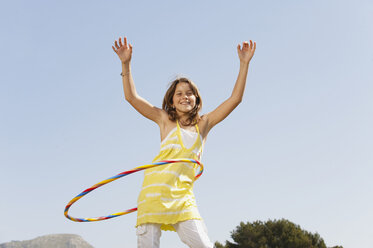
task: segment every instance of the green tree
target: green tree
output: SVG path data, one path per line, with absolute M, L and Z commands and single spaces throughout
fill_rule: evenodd
M 216 241 L 215 246 L 217 248 L 326 248 L 324 241 L 318 233 L 313 234 L 300 228 L 300 226 L 284 219 L 279 220 L 268 220 L 267 222 L 257 221 L 251 223 L 249 222 L 245 223 L 241 222 L 231 234 L 231 236 L 234 242 L 226 241 L 225 246 Z

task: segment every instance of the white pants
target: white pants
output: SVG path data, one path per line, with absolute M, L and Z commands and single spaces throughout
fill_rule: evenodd
M 191 248 L 213 248 L 213 245 L 209 239 L 207 235 L 207 230 L 202 220 L 188 220 L 177 223 L 173 225 L 181 240 L 183 242 Z M 161 224 L 154 224 L 151 223 L 138 226 L 136 232 L 138 239 L 138 248 L 159 248 L 161 232 Z

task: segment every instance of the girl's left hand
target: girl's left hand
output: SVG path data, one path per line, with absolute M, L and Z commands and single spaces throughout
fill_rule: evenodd
M 240 44 L 238 44 L 237 48 L 238 54 L 240 61 L 241 62 L 245 63 L 249 63 L 251 60 L 255 52 L 256 48 L 256 42 L 253 42 L 251 39 L 250 41 L 250 45 L 247 41 L 243 42 L 242 49 Z

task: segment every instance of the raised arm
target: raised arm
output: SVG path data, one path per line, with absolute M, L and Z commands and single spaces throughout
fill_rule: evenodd
M 231 96 L 214 110 L 206 115 L 208 123 L 207 128 L 207 133 L 213 127 L 220 122 L 226 118 L 239 104 L 242 100 L 245 88 L 247 75 L 249 67 L 249 64 L 255 52 L 256 48 L 256 43 L 250 40 L 250 45 L 247 41 L 243 42 L 242 49 L 239 43 L 237 47 L 238 56 L 240 60 L 240 67 L 238 76 L 234 87 Z
M 117 41 L 115 41 L 115 46 L 112 46 L 113 50 L 118 56 L 121 61 L 122 69 L 122 76 L 123 86 L 125 98 L 138 112 L 148 119 L 152 120 L 158 124 L 160 124 L 162 115 L 163 114 L 163 110 L 154 106 L 137 94 L 137 93 L 131 72 L 131 63 L 130 65 L 132 54 L 132 45 L 129 43 L 127 43 L 127 38 L 124 36 L 123 43 L 121 38 Z

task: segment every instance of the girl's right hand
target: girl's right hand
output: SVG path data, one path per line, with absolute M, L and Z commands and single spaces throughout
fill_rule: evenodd
M 113 45 L 112 47 L 114 51 L 118 56 L 122 63 L 126 63 L 130 62 L 132 54 L 132 46 L 129 42 L 127 45 L 127 39 L 125 36 L 123 39 L 124 45 L 122 42 L 122 40 L 120 37 L 119 40 L 119 45 L 116 39 L 115 44 L 115 48 Z

